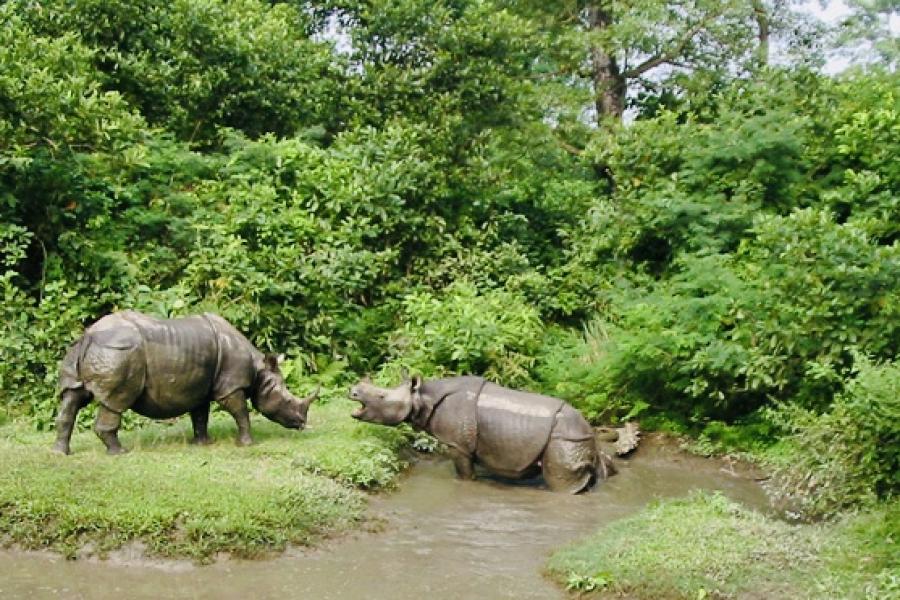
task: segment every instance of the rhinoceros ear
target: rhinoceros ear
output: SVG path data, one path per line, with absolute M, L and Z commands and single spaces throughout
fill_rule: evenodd
M 410 391 L 415 394 L 419 392 L 422 384 L 422 377 L 419 375 L 414 375 L 410 380 Z
M 408 369 L 404 366 L 405 367 L 401 367 L 400 376 L 401 374 L 401 379 L 404 381 L 409 381 L 410 378 Z
M 264 358 L 264 363 L 266 368 L 273 371 L 277 372 L 279 369 L 279 364 L 280 362 L 277 356 L 273 354 L 267 354 Z

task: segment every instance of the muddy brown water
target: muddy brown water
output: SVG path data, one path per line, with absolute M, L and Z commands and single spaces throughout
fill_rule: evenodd
M 618 462 L 621 473 L 581 497 L 554 494 L 535 486 L 509 485 L 489 480 L 466 482 L 455 480 L 451 462 L 438 459 L 424 460 L 415 465 L 394 493 L 373 497 L 370 510 L 384 521 L 383 531 L 340 537 L 315 550 L 290 552 L 279 558 L 262 561 L 223 561 L 202 568 L 179 562 L 152 562 L 122 554 L 106 561 L 87 560 L 69 561 L 47 554 L 0 551 L 0 598 L 133 599 L 242 599 L 295 598 L 357 600 L 553 599 L 566 597 L 560 589 L 542 576 L 542 570 L 551 551 L 595 530 L 599 526 L 635 512 L 654 499 L 682 496 L 695 489 L 718 490 L 750 507 L 765 507 L 765 494 L 747 474 L 735 473 L 727 463 L 685 455 L 668 445 L 648 440 L 628 462 Z

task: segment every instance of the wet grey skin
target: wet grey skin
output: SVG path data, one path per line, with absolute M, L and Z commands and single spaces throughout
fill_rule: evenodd
M 239 332 L 224 319 L 211 313 L 170 320 L 154 318 L 134 311 L 122 311 L 102 318 L 87 329 L 81 338 L 69 348 L 60 369 L 59 384 L 61 403 L 56 421 L 57 437 L 54 449 L 63 454 L 70 454 L 70 439 L 78 411 L 95 399 L 99 405 L 94 430 L 111 455 L 125 453 L 117 436 L 122 413 L 130 409 L 149 418 L 164 419 L 190 413 L 194 433 L 193 444 L 209 444 L 207 425 L 211 403 L 216 402 L 234 417 L 238 428 L 237 444 L 242 446 L 252 444 L 247 398 L 262 415 L 287 428 L 301 430 L 306 424 L 308 408 L 319 392 L 298 400 L 286 387 L 275 356 L 262 354 Z
M 417 376 L 394 388 L 380 388 L 364 380 L 351 388 L 348 396 L 362 404 L 350 415 L 358 420 L 391 426 L 406 422 L 417 430 L 428 432 L 448 447 L 458 476 L 465 479 L 474 479 L 474 464 L 480 464 L 490 473 L 509 479 L 529 478 L 541 474 L 551 490 L 575 494 L 587 490 L 597 481 L 614 473 L 611 462 L 597 447 L 594 431 L 578 411 L 561 399 L 505 388 L 479 377 L 463 376 L 425 382 Z

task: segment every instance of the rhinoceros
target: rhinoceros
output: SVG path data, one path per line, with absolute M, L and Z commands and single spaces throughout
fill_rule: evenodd
M 223 318 L 211 313 L 174 319 L 158 319 L 133 311 L 122 311 L 103 317 L 87 329 L 81 338 L 70 347 L 61 365 L 59 380 L 61 406 L 56 420 L 57 438 L 54 449 L 64 454 L 70 454 L 70 440 L 77 413 L 93 399 L 99 403 L 94 429 L 111 455 L 125 452 L 117 436 L 123 412 L 129 409 L 147 417 L 163 419 L 190 413 L 194 434 L 193 443 L 208 444 L 207 424 L 211 402 L 217 402 L 234 417 L 238 428 L 237 444 L 245 446 L 252 443 L 246 397 L 265 416 L 287 428 L 302 429 L 305 425 L 309 406 L 318 392 L 300 401 L 287 390 L 275 356 L 264 355 Z
M 614 472 L 611 462 L 597 447 L 594 431 L 581 414 L 563 400 L 543 395 L 509 389 L 475 376 L 460 376 L 424 382 L 420 377 L 415 377 L 392 389 L 380 388 L 364 380 L 351 388 L 348 396 L 362 404 L 350 415 L 356 419 L 377 424 L 396 425 L 407 421 L 414 429 L 428 432 L 448 447 L 458 476 L 467 479 L 474 478 L 474 464 L 480 464 L 491 473 L 510 479 L 529 478 L 541 473 L 550 490 L 577 493 L 587 490 L 599 479 L 604 479 Z

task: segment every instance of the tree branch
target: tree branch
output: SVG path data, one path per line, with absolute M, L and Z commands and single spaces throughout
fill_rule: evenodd
M 572 145 L 557 137 L 556 136 L 556 140 L 558 144 L 563 150 L 572 155 L 578 157 L 584 152 L 580 149 Z
M 692 39 L 711 21 L 719 16 L 722 10 L 711 12 L 687 30 L 675 40 L 675 46 L 664 52 L 655 55 L 635 67 L 624 72 L 623 76 L 628 79 L 635 78 L 656 67 L 670 62 L 676 59 L 684 50 Z

